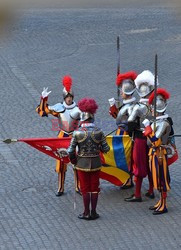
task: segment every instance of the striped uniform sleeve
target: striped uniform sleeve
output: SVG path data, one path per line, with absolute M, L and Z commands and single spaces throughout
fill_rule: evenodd
M 48 114 L 50 114 L 57 117 L 59 113 L 54 111 L 55 110 L 50 110 L 48 107 L 48 102 L 47 104 L 48 98 L 49 97 L 42 98 L 41 96 L 40 103 L 36 108 L 36 112 L 42 117 L 48 117 Z

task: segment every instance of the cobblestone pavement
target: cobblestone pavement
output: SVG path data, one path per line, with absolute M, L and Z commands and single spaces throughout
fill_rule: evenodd
M 175 134 L 181 134 L 180 118 L 181 114 L 180 108 L 181 102 L 180 98 L 181 38 L 181 22 L 170 8 L 153 7 L 110 9 L 84 9 L 61 10 L 57 9 L 45 10 L 30 10 L 20 15 L 18 21 L 12 25 L 9 40 L 0 44 L 0 64 L 1 138 L 46 137 L 56 136 L 57 132 L 52 130 L 52 117 L 46 118 L 40 118 L 35 111 L 43 87 L 48 87 L 52 92 L 49 98 L 50 105 L 59 102 L 62 97 L 62 87 L 60 80 L 64 74 L 71 74 L 74 82 L 75 100 L 85 96 L 95 97 L 99 105 L 97 116 L 97 123 L 107 133 L 116 127 L 114 122 L 108 114 L 108 99 L 116 95 L 115 82 L 117 58 L 116 49 L 116 37 L 120 34 L 121 46 L 121 71 L 134 70 L 140 72 L 145 69 L 154 70 L 154 55 L 158 52 L 159 78 L 160 85 L 167 88 L 171 93 L 172 98 L 169 104 L 168 111 L 174 119 Z M 161 216 L 154 216 L 147 208 L 155 202 L 144 197 L 148 184 L 145 178 L 142 191 L 143 195 L 143 202 L 139 204 L 124 203 L 124 198 L 131 194 L 132 190 L 124 191 L 104 181 L 100 181 L 102 190 L 99 201 L 98 210 L 101 216 L 99 220 L 93 221 L 80 221 L 77 217 L 78 213 L 82 211 L 82 200 L 80 196 L 74 194 L 73 173 L 71 167 L 67 170 L 65 195 L 61 197 L 56 197 L 57 177 L 54 171 L 55 161 L 47 156 L 22 143 L 6 145 L 1 142 L 0 147 L 0 249 L 108 249 L 181 249 L 181 214 L 180 210 L 181 200 L 180 184 L 181 180 L 181 170 L 179 161 L 170 167 L 172 181 L 168 201 L 169 213 Z M 180 154 L 181 138 L 176 138 L 177 146 Z M 74 211 L 73 204 L 75 199 L 78 207 Z M 157 192 L 156 201 L 159 196 Z

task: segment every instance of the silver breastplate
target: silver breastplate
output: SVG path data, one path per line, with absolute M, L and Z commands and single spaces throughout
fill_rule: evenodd
M 142 123 L 145 118 L 150 119 L 148 120 L 152 120 L 153 118 L 151 114 L 151 113 L 150 109 L 148 105 L 143 103 L 137 103 L 132 110 L 132 111 L 128 119 L 129 122 L 133 122 L 137 120 L 138 119 L 139 119 L 140 127 L 140 128 L 144 128 L 143 124 Z
M 130 103 L 122 105 L 122 107 L 121 107 L 117 116 L 116 121 L 117 126 L 119 126 L 125 129 L 127 129 L 127 126 L 128 118 L 130 115 L 132 111 L 135 104 L 133 103 Z
M 58 117 L 59 121 L 59 128 L 67 133 L 71 133 L 76 129 L 77 129 L 79 123 L 80 115 L 80 111 L 76 105 L 75 107 L 71 109 L 67 109 L 65 108 L 64 112 L 59 113 Z

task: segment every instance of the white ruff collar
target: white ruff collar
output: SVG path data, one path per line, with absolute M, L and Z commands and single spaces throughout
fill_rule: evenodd
M 63 106 L 67 109 L 71 109 L 75 107 L 76 105 L 77 104 L 73 101 L 74 102 L 70 105 L 67 105 L 65 101 L 63 101 Z
M 94 123 L 84 122 L 86 123 L 82 123 L 81 126 L 82 127 L 95 127 L 95 124 Z
M 133 97 L 129 99 L 123 100 L 123 104 L 126 104 L 134 102 L 136 99 L 137 98 Z
M 160 120 L 168 118 L 168 114 L 165 114 L 161 116 L 157 116 L 156 119 L 156 120 Z
M 148 100 L 150 99 L 142 98 L 138 101 L 141 103 L 148 103 Z

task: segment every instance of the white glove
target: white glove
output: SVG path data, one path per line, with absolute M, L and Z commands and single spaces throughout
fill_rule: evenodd
M 46 89 L 44 86 L 42 93 L 42 95 L 43 99 L 48 96 L 51 92 L 50 90 L 48 93 L 48 86 Z
M 114 105 L 115 105 L 116 102 L 114 98 L 112 98 L 108 99 L 108 100 L 111 107 Z
M 150 125 L 150 121 L 147 119 L 145 119 L 142 123 L 144 126 L 145 127 L 149 126 Z

